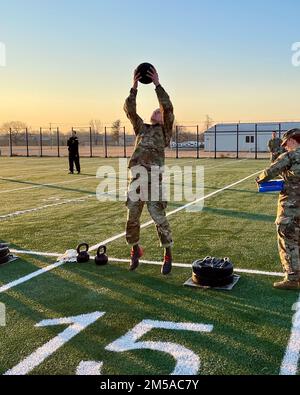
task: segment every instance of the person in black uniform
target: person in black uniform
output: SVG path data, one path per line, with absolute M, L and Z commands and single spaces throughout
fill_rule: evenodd
M 67 144 L 69 153 L 69 174 L 74 174 L 74 163 L 75 161 L 76 170 L 79 175 L 81 170 L 80 167 L 79 144 L 79 141 L 75 131 L 72 131 L 72 135 L 68 140 Z

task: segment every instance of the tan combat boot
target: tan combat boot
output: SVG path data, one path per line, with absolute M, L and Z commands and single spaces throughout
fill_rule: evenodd
M 286 279 L 282 281 L 274 283 L 274 288 L 282 290 L 299 290 L 300 288 L 300 281 L 294 280 L 290 280 Z

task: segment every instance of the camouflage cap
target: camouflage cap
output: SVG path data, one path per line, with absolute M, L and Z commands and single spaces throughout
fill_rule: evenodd
M 296 128 L 295 129 L 291 129 L 286 132 L 283 136 L 282 140 L 282 144 L 280 145 L 284 146 L 289 139 L 294 137 L 296 136 L 300 136 L 300 129 Z

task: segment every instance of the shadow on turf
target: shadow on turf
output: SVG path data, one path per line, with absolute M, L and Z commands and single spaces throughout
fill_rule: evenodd
M 96 195 L 96 193 L 94 190 L 93 192 L 79 189 L 62 187 L 57 185 L 49 185 L 27 181 L 13 180 L 13 181 L 8 179 L 0 178 L 2 180 L 20 184 L 22 184 L 34 186 L 40 186 L 44 188 L 54 189 L 57 190 L 61 190 L 69 192 L 75 192 L 87 194 L 92 195 L 92 194 Z M 80 180 L 77 181 L 80 183 Z
M 91 263 L 81 265 L 67 264 L 56 271 L 45 274 L 6 293 L 1 295 L 1 299 L 21 315 L 35 322 L 48 318 L 57 318 L 86 313 L 94 311 L 106 311 L 104 318 L 88 329 L 87 334 L 92 333 L 83 343 L 79 336 L 72 341 L 72 347 L 86 355 L 88 349 L 89 357 L 109 360 L 108 366 L 113 366 L 121 359 L 120 374 L 124 366 L 131 366 L 133 356 L 149 355 L 147 351 L 119 354 L 114 354 L 104 351 L 104 346 L 124 334 L 143 319 L 168 320 L 187 322 L 214 324 L 214 336 L 180 331 L 180 335 L 160 330 L 158 340 L 167 341 L 170 336 L 184 345 L 192 349 L 195 341 L 205 355 L 203 366 L 204 373 L 211 374 L 210 369 L 215 369 L 214 374 L 227 373 L 219 371 L 218 362 L 221 358 L 225 363 L 233 363 L 237 370 L 243 373 L 254 369 L 256 373 L 275 374 L 274 365 L 279 366 L 288 337 L 291 319 L 291 305 L 294 301 L 295 293 L 288 293 L 284 299 L 281 292 L 271 290 L 271 280 L 244 276 L 238 286 L 232 293 L 208 292 L 184 288 L 182 284 L 189 274 L 188 270 L 175 270 L 172 277 L 162 278 L 159 273 L 159 267 L 155 267 L 156 273 L 149 274 L 150 266 L 142 267 L 135 273 L 130 273 L 124 265 L 110 265 L 100 268 Z M 270 340 L 273 336 L 266 334 L 266 323 L 269 323 L 269 331 L 283 334 L 282 345 Z M 48 335 L 55 336 L 61 329 L 55 328 L 47 328 Z M 137 362 L 137 368 L 141 368 L 141 362 Z M 49 264 L 49 260 L 39 259 Z M 207 352 L 212 360 L 208 361 Z M 145 365 L 145 356 L 142 361 Z

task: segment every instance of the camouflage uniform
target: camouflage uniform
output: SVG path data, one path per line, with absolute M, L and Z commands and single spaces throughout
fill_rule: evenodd
M 286 280 L 296 281 L 300 281 L 300 147 L 296 150 L 282 154 L 274 164 L 263 172 L 259 177 L 259 183 L 271 180 L 275 177 L 281 175 L 285 182 L 284 190 L 280 193 L 278 205 L 278 210 L 276 222 L 277 228 L 279 253 L 286 276 Z
M 160 84 L 156 89 L 156 91 L 163 117 L 163 125 L 158 124 L 154 125 L 145 124 L 136 112 L 136 102 L 137 90 L 131 89 L 130 94 L 125 103 L 124 109 L 133 126 L 136 136 L 136 140 L 134 152 L 129 163 L 129 168 L 136 166 L 143 166 L 147 171 L 149 176 L 151 176 L 151 166 L 163 167 L 165 163 L 165 148 L 169 146 L 172 134 L 174 120 L 173 107 L 169 97 Z M 162 247 L 169 247 L 173 245 L 172 234 L 166 215 L 167 202 L 160 198 L 159 201 L 152 201 L 151 193 L 146 203 L 150 215 L 155 223 L 160 241 Z M 134 245 L 139 243 L 140 233 L 140 218 L 144 207 L 145 201 L 140 201 L 134 202 L 128 197 L 127 201 L 128 215 L 126 230 L 126 240 L 129 245 Z M 161 191 L 162 187 L 161 183 L 162 179 L 160 176 L 160 181 L 157 187 Z M 137 179 L 131 178 L 131 185 Z M 149 182 L 149 191 L 151 188 L 151 183 Z
M 269 141 L 268 145 L 269 151 L 271 154 L 271 160 L 273 164 L 284 151 L 284 149 L 281 145 L 282 141 L 280 138 L 277 138 L 273 139 L 273 138 Z

